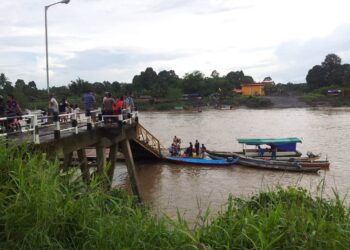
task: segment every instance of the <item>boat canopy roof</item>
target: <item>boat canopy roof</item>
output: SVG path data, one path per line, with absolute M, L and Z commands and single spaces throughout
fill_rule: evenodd
M 239 143 L 249 145 L 264 145 L 262 144 L 271 145 L 292 144 L 300 143 L 302 142 L 299 138 L 293 137 L 289 138 L 262 138 L 264 139 L 258 138 L 243 138 L 237 139 Z

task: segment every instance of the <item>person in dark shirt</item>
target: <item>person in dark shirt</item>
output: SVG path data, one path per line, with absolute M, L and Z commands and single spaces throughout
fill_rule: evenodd
M 271 158 L 272 160 L 276 160 L 277 148 L 275 146 L 271 146 Z
M 115 105 L 115 101 L 110 92 L 109 91 L 103 101 L 103 114 L 109 116 L 113 115 L 113 105 Z M 105 118 L 105 122 L 111 122 L 112 120 L 112 118 L 110 117 L 106 119 Z
M 264 149 L 260 147 L 260 144 L 258 147 L 258 153 L 259 157 L 263 157 L 265 150 Z
M 204 144 L 202 144 L 201 149 L 201 158 L 205 158 L 204 157 L 206 151 L 206 148 Z
M 199 157 L 199 153 L 200 145 L 198 141 L 199 140 L 196 140 L 195 145 L 196 158 L 197 157 Z
M 4 96 L 0 95 L 0 117 L 1 117 L 5 116 L 5 112 L 6 110 L 4 102 L 3 97 Z
M 86 116 L 90 115 L 93 122 L 96 122 L 96 114 L 91 112 L 95 107 L 96 101 L 94 96 L 92 92 L 89 90 L 83 95 L 82 100 L 84 105 L 85 113 Z
M 18 115 L 21 115 L 22 113 L 22 111 L 20 107 L 14 98 L 14 96 L 9 94 L 7 97 L 7 104 L 6 102 L 7 114 L 10 115 L 14 116 Z
M 189 146 L 187 151 L 188 153 L 188 157 L 193 157 L 193 146 L 192 142 L 190 142 L 190 146 Z

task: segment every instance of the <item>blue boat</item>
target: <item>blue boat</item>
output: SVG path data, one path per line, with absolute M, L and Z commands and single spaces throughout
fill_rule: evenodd
M 216 160 L 212 159 L 192 158 L 174 157 L 166 157 L 166 160 L 176 163 L 184 164 L 197 165 L 203 165 L 222 166 L 228 166 L 233 165 L 237 163 L 239 159 L 239 157 L 235 158 L 220 159 Z

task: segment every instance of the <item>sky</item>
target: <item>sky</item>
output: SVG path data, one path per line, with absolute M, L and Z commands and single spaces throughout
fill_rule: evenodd
M 264 77 L 271 76 L 275 82 L 304 82 L 309 69 L 322 62 L 327 54 L 334 53 L 341 57 L 344 63 L 350 63 L 350 0 L 178 0 L 71 0 L 70 4 L 59 4 L 48 8 L 49 63 L 50 67 L 50 84 L 57 86 L 67 85 L 79 77 L 90 82 L 107 81 L 131 82 L 133 77 L 151 66 L 156 72 L 173 69 L 180 76 L 198 70 L 209 76 L 214 69 L 224 76 L 231 71 L 243 70 L 246 75 L 250 75 L 257 81 L 262 81 Z M 27 82 L 34 80 L 39 88 L 46 88 L 44 6 L 56 2 L 51 0 L 2 0 L 0 7 L 0 72 L 5 74 L 12 83 L 21 78 Z

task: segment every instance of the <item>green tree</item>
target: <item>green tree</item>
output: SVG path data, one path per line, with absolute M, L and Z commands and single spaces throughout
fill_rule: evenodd
M 138 92 L 142 92 L 143 90 L 150 91 L 155 83 L 156 83 L 157 77 L 157 73 L 151 67 L 147 67 L 145 71 L 140 73 L 140 75 L 135 75 L 132 82 L 135 88 Z
M 211 77 L 215 79 L 219 79 L 220 77 L 220 75 L 218 71 L 214 70 L 213 70 L 211 74 Z
M 30 81 L 28 84 L 28 86 L 30 89 L 37 90 L 37 87 L 35 82 L 34 81 Z
M 26 84 L 25 84 L 24 80 L 20 79 L 18 79 L 15 83 L 15 87 L 16 89 L 20 89 L 23 90 L 24 89 Z
M 314 88 L 318 88 L 327 85 L 326 78 L 327 73 L 324 67 L 323 67 L 319 65 L 315 65 L 312 69 L 310 69 L 306 77 L 306 80 L 309 87 Z
M 342 84 L 347 87 L 350 87 L 350 64 L 345 64 L 341 66 L 343 67 L 343 69 Z
M 200 92 L 201 86 L 204 80 L 204 74 L 199 71 L 192 71 L 194 72 L 185 74 L 183 81 L 183 91 L 188 94 L 191 93 Z
M 322 62 L 322 67 L 324 68 L 325 72 L 325 81 L 327 85 L 331 85 L 333 84 L 338 85 L 342 84 L 342 79 L 343 71 L 342 73 L 343 68 L 341 66 L 341 58 L 335 54 L 328 54 L 325 58 L 324 62 Z
M 176 83 L 179 78 L 173 70 L 167 71 L 168 70 L 163 70 L 158 73 L 156 82 L 155 83 L 152 88 L 152 95 L 155 96 L 162 97 L 166 96 L 167 92 L 169 87 L 175 87 Z
M 0 75 L 0 88 L 3 89 L 5 89 L 3 88 L 7 85 L 11 85 L 11 83 L 5 75 L 6 74 L 2 73 Z

